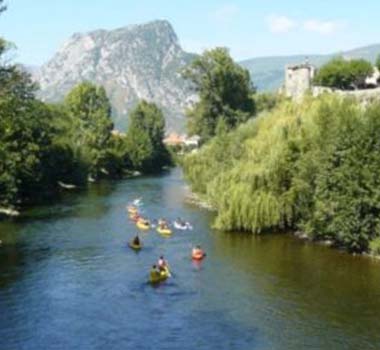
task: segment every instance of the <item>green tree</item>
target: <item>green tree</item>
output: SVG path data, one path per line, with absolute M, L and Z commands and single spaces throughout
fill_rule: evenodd
M 128 154 L 134 168 L 147 172 L 153 172 L 160 171 L 164 165 L 170 164 L 170 156 L 163 142 L 165 127 L 165 120 L 161 110 L 153 103 L 149 103 L 145 101 L 141 101 L 129 115 L 129 124 L 126 137 L 127 143 Z
M 0 202 L 7 204 L 13 204 L 20 197 L 30 197 L 33 192 L 37 192 L 43 181 L 43 158 L 49 151 L 52 139 L 51 115 L 42 102 L 35 100 L 34 95 L 35 88 L 28 75 L 14 66 L 0 67 L 0 146 L 1 150 L 0 157 L 0 180 L 2 191 L 0 191 Z
M 102 169 L 102 164 L 104 160 L 111 135 L 111 131 L 114 127 L 111 118 L 111 106 L 109 100 L 103 87 L 96 86 L 88 82 L 84 82 L 73 88 L 65 98 L 65 104 L 68 114 L 71 119 L 71 127 L 72 135 L 75 146 L 80 148 L 86 152 L 86 156 L 90 163 L 90 172 L 92 176 L 98 177 Z
M 345 60 L 339 57 L 334 59 L 322 66 L 315 77 L 314 81 L 317 85 L 345 90 L 352 88 L 362 88 L 365 84 L 365 78 L 373 74 L 373 68 L 370 62 L 362 59 Z
M 353 60 L 348 61 L 348 69 L 351 75 L 352 79 L 352 83 L 355 88 L 364 88 L 365 86 L 365 79 L 373 74 L 373 67 L 371 63 L 363 59 L 355 59 Z
M 254 90 L 250 78 L 249 72 L 233 61 L 226 48 L 216 48 L 216 49 L 205 51 L 203 55 L 193 61 L 183 72 L 183 76 L 191 81 L 195 89 L 199 96 L 199 100 L 187 114 L 189 119 L 188 126 L 190 134 L 199 134 L 205 142 L 215 135 L 219 120 L 223 118 L 223 122 L 229 130 L 244 122 L 254 115 L 255 111 L 255 106 L 254 101 L 251 97 Z

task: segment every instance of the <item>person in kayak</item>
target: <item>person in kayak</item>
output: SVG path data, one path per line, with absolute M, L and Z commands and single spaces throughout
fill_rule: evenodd
M 139 238 L 138 234 L 134 237 L 133 241 L 133 245 L 138 246 L 142 245 L 141 244 L 140 238 Z
M 164 258 L 164 256 L 160 256 L 160 257 L 157 264 L 158 265 L 158 269 L 161 271 L 162 271 L 168 268 L 168 264 L 167 262 Z
M 198 245 L 192 249 L 192 255 L 193 257 L 200 256 L 204 256 L 205 254 L 200 245 Z
M 158 221 L 158 223 L 159 227 L 163 229 L 167 228 L 167 220 L 164 218 L 160 218 Z

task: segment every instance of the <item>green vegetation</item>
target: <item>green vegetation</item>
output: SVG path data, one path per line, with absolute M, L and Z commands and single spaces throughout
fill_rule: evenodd
M 257 113 L 265 112 L 270 111 L 273 109 L 280 103 L 285 99 L 282 95 L 275 93 L 265 92 L 267 93 L 258 93 L 254 95 L 254 99 Z
M 218 229 L 247 231 L 258 233 L 269 230 L 302 230 L 314 239 L 327 239 L 352 251 L 366 251 L 373 249 L 380 236 L 380 104 L 375 104 L 364 110 L 354 100 L 342 99 L 330 95 L 316 99 L 308 98 L 300 105 L 285 100 L 272 111 L 242 125 L 232 132 L 217 136 L 195 154 L 187 155 L 184 161 L 184 171 L 194 190 L 213 205 L 218 213 L 215 224 Z
M 322 86 L 341 89 L 343 90 L 361 88 L 365 87 L 365 78 L 373 74 L 373 67 L 371 63 L 363 59 L 346 60 L 342 58 L 335 58 L 330 61 L 320 68 L 314 80 L 315 84 Z
M 165 121 L 161 110 L 153 103 L 149 103 L 145 101 L 141 101 L 129 115 L 129 126 L 126 139 L 127 139 L 127 149 L 133 167 L 144 172 L 154 172 L 171 163 L 171 157 L 163 142 L 165 127 Z
M 241 123 L 246 121 L 255 114 L 255 106 L 254 101 L 251 97 L 254 91 L 250 78 L 249 72 L 234 62 L 225 48 L 216 48 L 216 49 L 205 51 L 203 55 L 193 61 L 183 72 L 183 76 L 191 81 L 196 90 L 199 95 L 199 100 L 187 114 L 189 119 L 188 128 L 190 134 L 199 134 L 204 142 L 216 135 L 218 130 L 231 130 Z
M 375 62 L 375 68 L 376 66 L 379 71 L 380 69 L 380 55 L 378 55 Z
M 86 155 L 89 166 L 90 175 L 95 178 L 99 177 L 107 155 L 113 126 L 111 118 L 111 106 L 103 87 L 98 87 L 88 82 L 84 82 L 73 88 L 66 97 L 64 105 L 67 111 L 68 117 L 71 123 L 70 134 L 72 138 L 72 142 L 83 151 Z
M 78 85 L 67 95 L 63 104 L 49 105 L 36 99 L 35 95 L 36 87 L 32 82 L 29 75 L 16 65 L 1 63 L 0 68 L 0 206 L 13 207 L 55 193 L 66 184 L 84 186 L 89 182 L 103 177 L 119 177 L 132 170 L 139 170 L 145 172 L 160 171 L 164 165 L 170 164 L 170 156 L 164 147 L 162 141 L 165 123 L 161 111 L 153 104 L 142 102 L 131 115 L 131 125 L 128 135 L 112 134 L 111 106 L 104 89 L 87 82 Z M 10 46 L 5 40 L 0 39 L 0 58 L 3 58 Z M 0 13 L 4 10 L 0 0 Z

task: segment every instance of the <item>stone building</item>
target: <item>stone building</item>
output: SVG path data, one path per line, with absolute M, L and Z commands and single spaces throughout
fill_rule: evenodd
M 291 98 L 298 99 L 302 97 L 306 92 L 312 88 L 312 83 L 314 76 L 316 72 L 316 68 L 312 65 L 307 62 L 295 65 L 287 65 L 285 68 L 285 75 L 284 92 L 286 96 Z

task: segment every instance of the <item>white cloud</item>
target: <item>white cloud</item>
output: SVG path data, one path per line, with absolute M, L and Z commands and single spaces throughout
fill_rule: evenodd
M 286 16 L 282 15 L 272 15 L 267 18 L 267 23 L 269 26 L 270 31 L 274 33 L 286 33 L 290 31 L 296 27 L 297 25 L 296 21 Z
M 240 10 L 238 6 L 234 4 L 225 4 L 215 10 L 211 15 L 212 18 L 217 21 L 220 22 L 224 23 L 229 22 L 232 20 L 239 14 Z
M 334 33 L 344 28 L 345 27 L 345 23 L 341 21 L 323 21 L 315 19 L 311 19 L 303 22 L 303 28 L 308 31 L 313 32 L 315 32 L 324 35 L 329 35 Z

